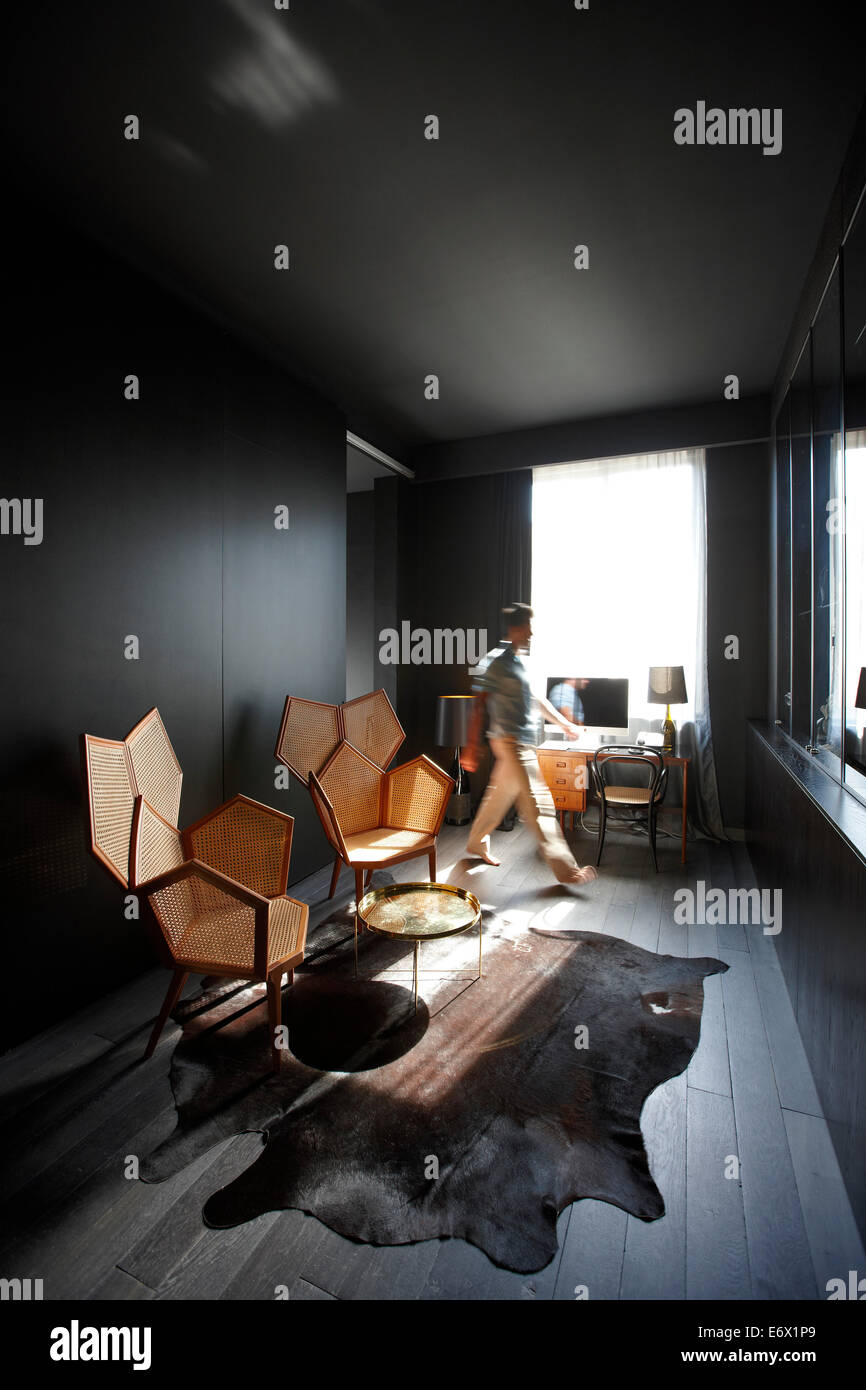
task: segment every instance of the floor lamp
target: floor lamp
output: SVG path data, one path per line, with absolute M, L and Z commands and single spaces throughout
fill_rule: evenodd
M 450 774 L 455 781 L 455 789 L 447 804 L 445 822 L 454 825 L 465 825 L 471 820 L 471 800 L 469 774 L 460 764 L 460 750 L 468 741 L 472 716 L 475 704 L 475 697 L 471 695 L 448 695 L 438 697 L 435 738 L 436 745 L 443 748 L 455 748 L 455 755 Z

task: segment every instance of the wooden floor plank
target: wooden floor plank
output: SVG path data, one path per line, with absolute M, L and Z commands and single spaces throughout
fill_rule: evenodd
M 729 1021 L 728 1043 L 747 1236 L 754 1295 L 760 1299 L 813 1299 L 817 1290 L 783 1117 L 781 1111 L 752 966 L 752 954 L 725 950 L 721 954 L 731 968 L 722 978 L 726 1017 Z
M 747 1250 L 742 1186 L 731 1158 L 737 1151 L 735 1119 L 731 1097 L 698 1090 L 689 1086 L 687 1095 L 686 1297 L 691 1300 L 727 1301 L 752 1298 L 752 1289 Z
M 861 1279 L 866 1273 L 866 1256 L 826 1124 L 817 1116 L 784 1110 L 783 1114 L 794 1168 L 799 1198 L 815 1271 L 819 1297 L 826 1298 L 828 1280 L 841 1277 L 847 1283 L 849 1269 L 857 1270 Z
M 765 959 L 755 956 L 753 969 L 780 1102 L 783 1109 L 796 1110 L 821 1118 L 823 1111 L 796 1021 L 788 990 L 777 959 Z
M 571 1217 L 560 1260 L 553 1297 L 558 1301 L 618 1300 L 620 1292 L 628 1217 L 624 1211 L 605 1202 L 589 1199 L 576 1202 L 571 1209 Z
M 622 1300 L 683 1300 L 686 1294 L 685 1272 L 686 1236 L 686 1139 L 687 1089 L 685 1076 L 681 1075 L 657 1088 L 644 1103 L 641 1122 L 652 1175 L 664 1198 L 665 1216 L 648 1223 L 628 1215 L 620 1294 Z

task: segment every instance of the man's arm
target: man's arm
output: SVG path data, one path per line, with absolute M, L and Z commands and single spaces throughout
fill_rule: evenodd
M 552 704 L 546 698 L 535 694 L 535 700 L 549 720 L 559 725 L 568 734 L 574 738 L 579 738 L 581 732 L 580 727 L 574 724 L 566 717 Z
M 477 770 L 482 755 L 482 734 L 485 710 L 486 692 L 481 692 L 476 694 L 474 707 L 469 732 L 469 743 L 462 748 L 460 760 L 461 765 L 466 771 L 471 772 Z

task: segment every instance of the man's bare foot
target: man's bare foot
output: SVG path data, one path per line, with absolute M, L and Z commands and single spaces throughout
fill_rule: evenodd
M 581 884 L 588 883 L 598 878 L 597 870 L 591 866 L 580 867 L 576 865 L 573 870 L 563 881 L 570 883 Z
M 490 835 L 483 837 L 480 847 L 472 846 L 467 843 L 466 852 L 468 856 L 478 857 L 491 866 L 499 866 L 501 861 L 493 856 L 490 850 Z

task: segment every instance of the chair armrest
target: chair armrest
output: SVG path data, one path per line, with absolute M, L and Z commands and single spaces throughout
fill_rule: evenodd
M 453 779 L 424 754 L 417 758 L 393 769 L 386 774 L 385 813 L 384 822 L 389 828 L 412 830 L 437 835 L 441 827 L 448 801 L 455 787 Z
M 267 898 L 284 895 L 287 887 L 294 821 L 293 817 L 244 796 L 237 795 L 183 831 L 183 845 L 186 858 L 196 858 Z

